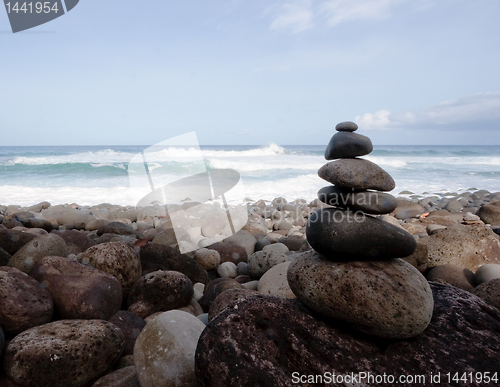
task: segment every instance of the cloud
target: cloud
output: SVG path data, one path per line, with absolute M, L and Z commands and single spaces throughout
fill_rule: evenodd
M 283 11 L 272 23 L 270 29 L 273 30 L 285 30 L 295 34 L 313 26 L 312 21 L 313 16 L 312 5 L 312 0 L 300 0 L 292 3 L 287 3 L 282 6 Z
M 394 6 L 409 0 L 325 0 L 321 1 L 309 0 L 296 0 L 287 3 L 280 7 L 280 11 L 271 24 L 270 29 L 294 33 L 301 32 L 314 26 L 313 19 L 326 19 L 328 25 L 332 27 L 345 22 L 360 20 L 364 21 L 371 20 L 380 20 L 392 17 L 391 10 Z
M 367 113 L 356 116 L 355 121 L 361 127 L 367 130 L 386 130 L 400 128 L 413 129 L 424 128 L 428 129 L 437 128 L 448 130 L 477 128 L 479 126 L 483 129 L 500 129 L 500 92 L 492 92 L 490 93 L 479 93 L 459 98 L 454 100 L 444 101 L 436 105 L 412 112 L 406 112 L 392 113 L 387 110 L 381 110 L 375 113 Z
M 385 19 L 391 16 L 390 9 L 396 5 L 407 0 L 354 0 L 350 1 L 342 0 L 328 0 L 323 3 L 320 8 L 322 12 L 326 15 L 329 26 L 335 26 L 344 22 L 359 20 L 380 20 Z

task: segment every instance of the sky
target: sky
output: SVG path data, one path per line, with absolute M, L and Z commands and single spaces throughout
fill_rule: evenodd
M 500 0 L 293 0 L 287 1 L 251 0 L 158 0 L 142 1 L 120 0 L 81 0 L 77 6 L 62 17 L 24 32 L 12 34 L 6 12 L 0 8 L 0 146 L 49 145 L 149 145 L 195 130 L 201 145 L 262 145 L 273 143 L 284 145 L 322 145 L 328 142 L 338 121 L 355 121 L 359 126 L 358 133 L 369 136 L 375 145 L 500 145 Z

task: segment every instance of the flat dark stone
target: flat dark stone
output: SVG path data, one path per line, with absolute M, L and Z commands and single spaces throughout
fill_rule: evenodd
M 371 141 L 368 137 L 355 133 L 343 131 L 333 135 L 325 151 L 325 160 L 332 160 L 340 158 L 352 158 L 369 154 L 373 149 L 373 145 Z
M 203 332 L 198 343 L 195 358 L 195 369 L 199 387 L 235 387 L 274 386 L 279 387 L 348 385 L 326 381 L 293 383 L 292 375 L 323 375 L 327 373 L 341 375 L 364 372 L 374 375 L 424 375 L 425 382 L 405 384 L 409 386 L 431 385 L 431 375 L 441 374 L 441 382 L 434 385 L 449 386 L 458 384 L 447 382 L 445 374 L 487 372 L 491 374 L 498 371 L 498 360 L 500 356 L 500 311 L 472 294 L 451 286 L 431 283 L 434 300 L 434 308 L 431 323 L 423 333 L 411 339 L 398 340 L 376 339 L 356 333 L 340 323 L 328 322 L 320 319 L 296 300 L 259 295 L 237 302 L 213 319 Z M 404 384 L 370 382 L 366 379 L 349 385 L 379 386 L 383 385 L 392 386 Z M 474 378 L 463 385 L 472 386 L 485 386 Z
M 329 162 L 322 166 L 318 171 L 319 177 L 341 188 L 360 190 L 374 189 L 380 191 L 392 191 L 395 187 L 395 183 L 391 176 L 384 170 L 377 165 L 367 160 L 354 158 L 356 159 L 342 159 Z
M 365 259 L 378 260 L 382 259 L 401 258 L 411 255 L 416 250 L 416 242 L 412 235 L 403 229 L 384 221 L 362 213 L 333 208 L 324 208 L 311 214 L 306 229 L 307 240 L 313 249 L 329 259 L 343 261 Z
M 358 129 L 358 125 L 356 123 L 349 121 L 345 121 L 347 122 L 342 122 L 337 124 L 335 128 L 338 131 L 342 131 L 353 132 L 357 130 Z
M 332 206 L 348 208 L 354 211 L 359 210 L 371 214 L 385 214 L 390 213 L 396 209 L 398 202 L 396 198 L 391 194 L 372 191 L 355 191 L 343 189 L 335 186 L 328 186 L 320 189 L 317 194 L 319 199 L 324 203 Z

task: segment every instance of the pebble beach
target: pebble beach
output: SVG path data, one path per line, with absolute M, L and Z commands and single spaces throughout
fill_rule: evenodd
M 363 386 L 428 384 L 439 374 L 441 385 L 454 385 L 453 374 L 466 375 L 465 386 L 483 386 L 486 375 L 497 386 L 500 361 L 500 193 L 473 183 L 469 178 L 445 189 L 398 183 L 398 176 L 408 180 L 410 176 L 392 173 L 380 156 L 371 157 L 374 148 L 370 139 L 352 121 L 338 124 L 330 142 L 322 147 L 322 163 L 315 158 L 307 168 L 316 168 L 313 196 L 291 197 L 288 191 L 281 195 L 247 198 L 244 205 L 227 210 L 221 202 L 184 201 L 175 205 L 153 204 L 139 207 L 126 204 L 25 202 L 0 204 L 0 386 L 12 387 L 91 387 L 358 385 Z M 486 180 L 496 171 L 483 171 Z M 311 191 L 310 176 L 303 183 Z M 430 175 L 438 181 L 440 171 Z

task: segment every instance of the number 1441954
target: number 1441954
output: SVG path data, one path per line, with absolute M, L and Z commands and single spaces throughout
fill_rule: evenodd
M 57 0 L 52 2 L 27 2 L 21 3 L 17 2 L 13 3 L 10 2 L 5 4 L 7 9 L 8 13 L 40 13 L 52 13 L 50 12 L 59 13 L 58 4 Z

